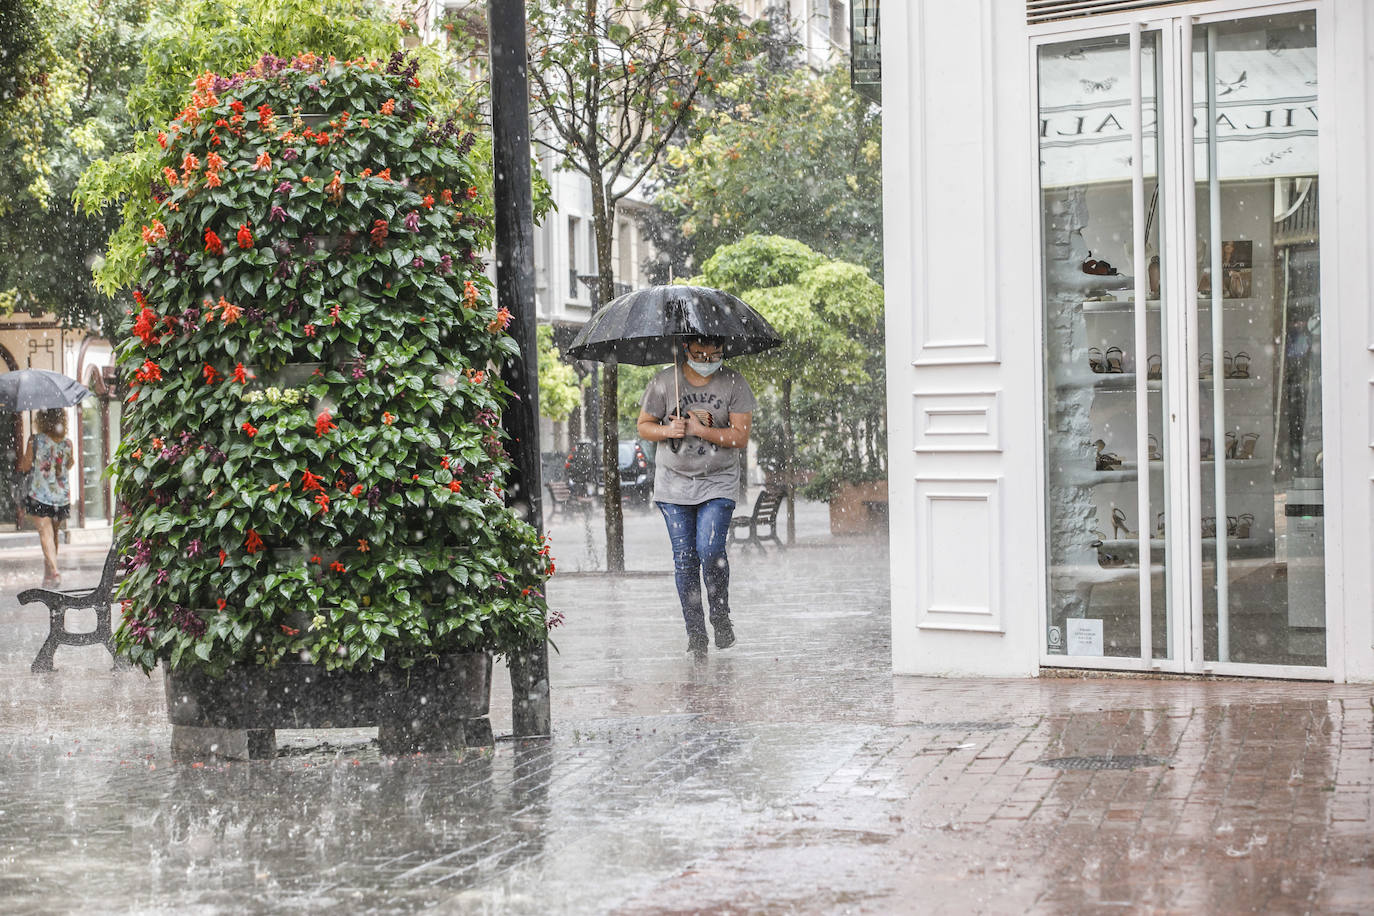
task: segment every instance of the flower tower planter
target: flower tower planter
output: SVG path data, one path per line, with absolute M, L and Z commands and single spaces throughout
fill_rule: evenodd
M 489 206 L 476 138 L 434 118 L 418 88 L 417 67 L 397 54 L 387 63 L 265 58 L 247 74 L 200 77 L 188 107 L 158 135 L 160 217 L 143 228 L 147 262 L 118 353 L 128 394 L 115 468 L 122 511 L 116 533 L 130 570 L 121 586 L 120 651 L 146 670 L 163 663 L 175 742 L 245 743 L 253 755 L 269 752 L 274 728 L 374 725 L 389 749 L 491 739 L 485 720 L 492 656 L 546 639 L 545 581 L 553 570 L 546 543 L 503 503 L 502 480 L 509 467 L 499 417 L 508 392 L 492 368 L 518 351 L 475 255 L 489 244 Z

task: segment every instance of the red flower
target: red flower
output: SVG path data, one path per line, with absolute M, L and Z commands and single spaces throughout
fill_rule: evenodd
M 333 423 L 331 415 L 328 409 L 320 412 L 317 416 L 315 424 L 315 429 L 317 437 L 322 437 L 332 430 L 337 428 L 337 424 Z
M 240 99 L 235 99 L 230 104 L 231 109 L 237 114 L 243 114 L 245 109 L 244 103 Z
M 316 328 L 314 324 L 306 324 L 303 329 L 306 336 L 312 338 L 316 335 Z
M 310 558 L 310 563 L 318 565 L 322 562 L 320 555 L 315 555 Z
M 203 365 L 202 373 L 207 385 L 212 385 L 219 379 L 219 373 L 214 367 L 207 363 Z
M 259 117 L 260 127 L 265 131 L 273 129 L 274 114 L 271 108 L 266 103 L 257 107 Z
M 352 496 L 357 497 L 361 496 L 364 491 L 363 485 L 359 484 L 355 484 L 352 488 L 350 492 Z
M 448 487 L 451 492 L 456 493 L 460 492 L 461 488 L 461 482 L 455 479 L 449 482 Z
M 443 469 L 449 469 L 450 465 L 450 460 L 449 456 L 442 456 L 440 464 Z
M 254 244 L 253 236 L 247 224 L 241 224 L 239 228 L 236 236 L 238 247 L 242 249 L 251 249 Z
M 245 366 L 240 362 L 236 364 L 233 374 L 233 380 L 245 385 L 247 380 Z
M 142 340 L 145 346 L 158 342 L 159 337 L 156 328 L 159 317 L 149 308 L 145 305 L 134 324 L 133 333 Z
M 384 411 L 382 416 L 382 420 L 385 425 L 390 425 L 394 422 L 395 416 L 388 411 Z
M 392 181 L 391 169 L 388 167 L 377 173 L 378 178 L 389 182 Z
M 315 495 L 314 501 L 320 508 L 322 513 L 328 513 L 330 505 L 330 498 L 325 492 L 321 492 Z
M 143 240 L 146 244 L 153 245 L 167 236 L 167 231 L 164 225 L 159 220 L 153 219 L 151 226 L 144 226 L 142 230 L 142 236 Z
M 245 421 L 242 425 L 241 428 L 250 438 L 255 436 L 259 430 L 249 422 Z
M 221 598 L 217 600 L 217 609 L 222 612 L 226 609 L 227 603 L 226 599 Z
M 367 539 L 358 539 L 358 551 L 365 553 L 370 551 L 370 546 Z
M 221 310 L 221 320 L 226 324 L 232 323 L 241 317 L 242 312 L 241 308 L 234 304 L 229 302 L 221 295 L 217 304 Z
M 299 629 L 290 627 L 284 624 L 278 625 L 284 634 L 293 637 L 299 635 Z
M 389 233 L 387 220 L 377 219 L 369 233 L 373 243 L 378 247 L 383 247 L 386 239 Z
M 487 328 L 490 332 L 495 333 L 503 330 L 509 325 L 511 318 L 511 314 L 507 308 L 503 307 L 498 310 L 494 319 L 488 323 Z
M 272 165 L 272 161 L 270 156 L 264 149 L 259 155 L 255 161 L 254 170 L 262 170 L 271 169 Z
M 466 191 L 468 199 L 475 199 L 478 195 L 478 190 L 475 186 L 470 188 Z
M 159 132 L 157 136 L 157 141 L 162 149 L 167 149 L 167 137 L 165 132 Z
M 250 529 L 245 540 L 245 549 L 250 554 L 254 554 L 263 548 L 263 542 L 261 538 L 254 529 Z
M 383 104 L 380 109 L 380 113 L 384 115 L 389 115 L 393 114 L 395 105 L 395 98 L 389 98 Z
M 474 308 L 479 298 L 479 292 L 475 284 L 470 280 L 464 282 L 464 294 L 465 306 L 468 308 Z
M 205 245 L 205 252 L 215 255 L 222 255 L 224 251 L 222 242 L 215 232 L 207 228 L 204 235 Z
M 346 567 L 338 561 L 333 561 L 330 565 L 330 569 L 335 572 L 342 573 L 346 573 L 347 571 Z
M 435 201 L 432 195 L 426 194 L 422 201 L 423 205 L 428 209 L 432 209 L 434 205 Z
M 316 475 L 307 470 L 303 471 L 302 482 L 302 491 L 305 492 L 316 490 L 323 491 L 323 487 L 321 486 L 322 476 Z
M 221 549 L 218 551 L 219 555 L 219 565 L 222 567 L 227 557 L 227 554 L 225 550 Z
M 159 366 L 151 361 L 145 359 L 143 366 L 135 374 L 137 381 L 145 383 L 151 381 L 158 381 L 162 379 L 162 374 Z
M 451 190 L 447 189 L 443 189 L 440 196 L 441 202 L 447 205 L 452 205 L 453 201 L 453 195 Z

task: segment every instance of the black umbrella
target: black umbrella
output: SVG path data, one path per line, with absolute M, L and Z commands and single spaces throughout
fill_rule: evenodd
M 761 352 L 780 345 L 781 338 L 760 314 L 737 297 L 717 289 L 682 285 L 663 285 L 633 291 L 615 299 L 597 311 L 577 335 L 566 353 L 570 358 L 605 361 L 612 357 L 621 362 L 645 366 L 674 362 L 680 351 L 679 337 L 705 336 L 721 338 L 723 355 L 729 357 Z
M 30 368 L 0 374 L 0 409 L 15 411 L 24 411 L 71 406 L 79 403 L 91 395 L 89 390 L 78 382 L 60 373 L 47 370 Z

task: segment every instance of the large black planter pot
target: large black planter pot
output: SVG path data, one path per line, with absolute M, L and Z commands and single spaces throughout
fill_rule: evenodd
M 493 744 L 488 718 L 492 661 L 487 653 L 451 654 L 407 669 L 387 664 L 366 672 L 328 671 L 317 665 L 287 662 L 273 668 L 250 665 L 233 666 L 219 679 L 198 671 L 167 671 L 165 685 L 174 754 L 181 756 L 213 755 L 244 758 L 259 758 L 275 756 L 275 729 L 315 729 L 377 726 L 380 748 L 386 753 L 405 753 L 420 750 L 442 750 Z

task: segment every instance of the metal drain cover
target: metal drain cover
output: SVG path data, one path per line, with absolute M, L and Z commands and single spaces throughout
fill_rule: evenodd
M 985 721 L 919 722 L 912 723 L 913 727 L 925 730 L 934 730 L 944 732 L 954 732 L 963 731 L 967 732 L 1000 730 L 1012 727 L 1013 723 L 1009 722 Z
M 1055 758 L 1037 761 L 1038 765 L 1046 766 L 1065 770 L 1126 770 L 1144 767 L 1162 766 L 1168 764 L 1168 758 L 1149 755 L 1106 755 L 1104 756 L 1079 756 Z

